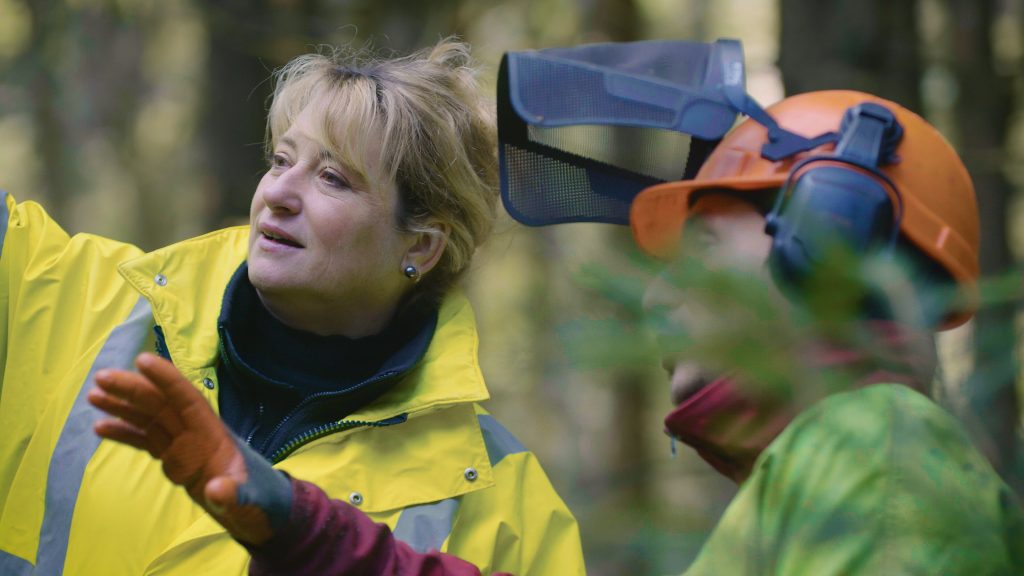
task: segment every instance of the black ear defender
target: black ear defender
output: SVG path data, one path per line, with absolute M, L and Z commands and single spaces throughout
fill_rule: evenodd
M 903 135 L 903 129 L 889 109 L 879 104 L 864 102 L 848 109 L 842 121 L 834 153 L 811 156 L 795 163 L 766 218 L 766 231 L 773 239 L 769 260 L 772 272 L 781 285 L 793 288 L 801 287 L 818 267 L 830 247 L 842 242 L 857 255 L 879 249 L 892 251 L 898 239 L 904 204 L 896 187 L 878 167 L 899 162 L 895 151 Z

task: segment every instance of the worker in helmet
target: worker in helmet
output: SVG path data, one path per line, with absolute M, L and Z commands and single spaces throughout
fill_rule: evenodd
M 869 285 L 854 302 L 855 315 L 847 327 L 872 336 L 867 342 L 830 333 L 808 343 L 804 356 L 815 373 L 799 390 L 771 390 L 757 386 L 757 374 L 736 354 L 733 366 L 706 366 L 674 348 L 664 350 L 675 408 L 664 421 L 668 433 L 686 443 L 741 488 L 687 574 L 1024 574 L 1024 517 L 1016 499 L 952 417 L 927 396 L 935 364 L 933 330 L 955 326 L 969 319 L 971 296 L 978 273 L 978 218 L 972 182 L 954 150 L 930 124 L 898 104 L 858 92 L 830 91 L 795 95 L 763 111 L 749 100 L 738 105 L 752 117 L 724 137 L 693 180 L 650 186 L 636 197 L 631 207 L 631 225 L 637 246 L 659 257 L 695 259 L 708 267 L 747 275 L 774 292 L 768 298 L 781 309 L 806 315 L 819 272 L 829 267 L 833 246 L 866 259 L 878 253 L 904 259 L 916 302 L 929 302 L 914 314 Z M 473 566 L 437 552 L 418 555 L 342 501 L 330 501 L 316 487 L 271 471 L 264 462 L 243 453 L 215 417 L 190 418 L 182 427 L 214 441 L 198 474 L 218 520 L 245 543 L 247 531 L 281 517 L 270 540 L 249 541 L 254 571 L 273 570 L 280 560 L 302 556 L 320 574 L 354 569 L 345 559 L 347 549 L 377 549 L 375 568 L 400 573 L 476 574 Z M 164 374 L 157 358 L 143 358 L 140 374 L 105 373 L 92 399 L 100 406 L 112 400 L 154 406 L 154 417 L 207 409 L 190 386 Z M 668 274 L 650 286 L 645 305 L 669 327 L 699 338 L 709 312 Z M 176 463 L 176 444 L 156 437 L 165 468 Z M 962 297 L 930 299 L 948 285 Z
M 869 338 L 818 337 L 802 355 L 819 380 L 805 379 L 799 390 L 766 390 L 738 354 L 730 371 L 717 373 L 665 349 L 675 408 L 664 421 L 669 434 L 694 447 L 715 468 L 738 483 L 741 488 L 687 574 L 1008 574 L 1024 572 L 1024 518 L 1015 497 L 973 445 L 958 422 L 928 397 L 936 360 L 932 330 L 956 326 L 969 319 L 972 288 L 978 277 L 979 226 L 973 185 L 958 155 L 933 126 L 900 105 L 866 94 L 848 91 L 824 91 L 791 96 L 733 129 L 713 151 L 694 180 L 659 185 L 641 192 L 631 206 L 631 225 L 637 245 L 654 255 L 693 251 L 710 266 L 728 266 L 766 280 L 765 285 L 777 290 L 778 306 L 805 312 L 821 286 L 814 278 L 829 266 L 829 246 L 839 246 L 867 258 L 874 254 L 902 259 L 914 299 L 889 301 L 869 286 L 859 292 L 847 330 Z M 662 311 L 699 339 L 701 326 L 693 326 L 686 293 L 669 283 L 656 281 L 645 296 L 648 308 Z M 960 297 L 941 298 L 947 286 Z M 828 287 L 839 292 L 847 288 L 838 282 Z M 684 232 L 699 226 L 699 235 Z

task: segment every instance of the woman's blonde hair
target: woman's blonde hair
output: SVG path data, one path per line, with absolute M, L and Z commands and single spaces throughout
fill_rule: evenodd
M 276 84 L 268 117 L 266 145 L 270 151 L 304 109 L 314 105 L 322 133 L 318 135 L 345 170 L 370 187 L 396 185 L 398 200 L 397 229 L 415 233 L 437 228 L 446 232 L 447 244 L 439 262 L 417 287 L 416 296 L 436 302 L 457 280 L 465 270 L 475 250 L 488 237 L 494 221 L 497 196 L 497 157 L 494 103 L 481 96 L 468 44 L 449 37 L 429 48 L 398 58 L 380 58 L 361 52 L 333 49 L 328 53 L 309 54 L 296 58 L 275 73 Z

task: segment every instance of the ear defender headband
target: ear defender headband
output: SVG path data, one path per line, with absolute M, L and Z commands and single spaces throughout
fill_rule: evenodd
M 797 162 L 791 170 L 777 197 L 774 207 L 766 217 L 766 231 L 773 239 L 769 260 L 772 272 L 781 284 L 798 289 L 819 265 L 830 245 L 842 243 L 859 254 L 878 248 L 891 252 L 897 242 L 904 210 L 902 197 L 894 184 L 878 167 L 898 163 L 895 151 L 903 135 L 903 129 L 889 109 L 879 104 L 866 102 L 849 108 L 843 117 L 834 152 L 826 155 L 814 155 Z M 762 156 L 769 157 L 771 141 L 762 149 Z

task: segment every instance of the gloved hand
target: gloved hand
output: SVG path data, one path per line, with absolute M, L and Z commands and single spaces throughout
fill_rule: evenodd
M 115 417 L 101 419 L 95 423 L 94 430 L 99 436 L 146 451 L 162 462 L 165 475 L 173 482 L 184 487 L 191 498 L 223 526 L 239 542 L 253 546 L 261 545 L 286 524 L 292 503 L 291 480 L 231 433 L 199 392 L 172 363 L 153 354 L 144 353 L 135 358 L 139 373 L 120 370 L 99 370 L 95 377 L 98 387 L 89 391 L 88 400 L 94 406 Z

